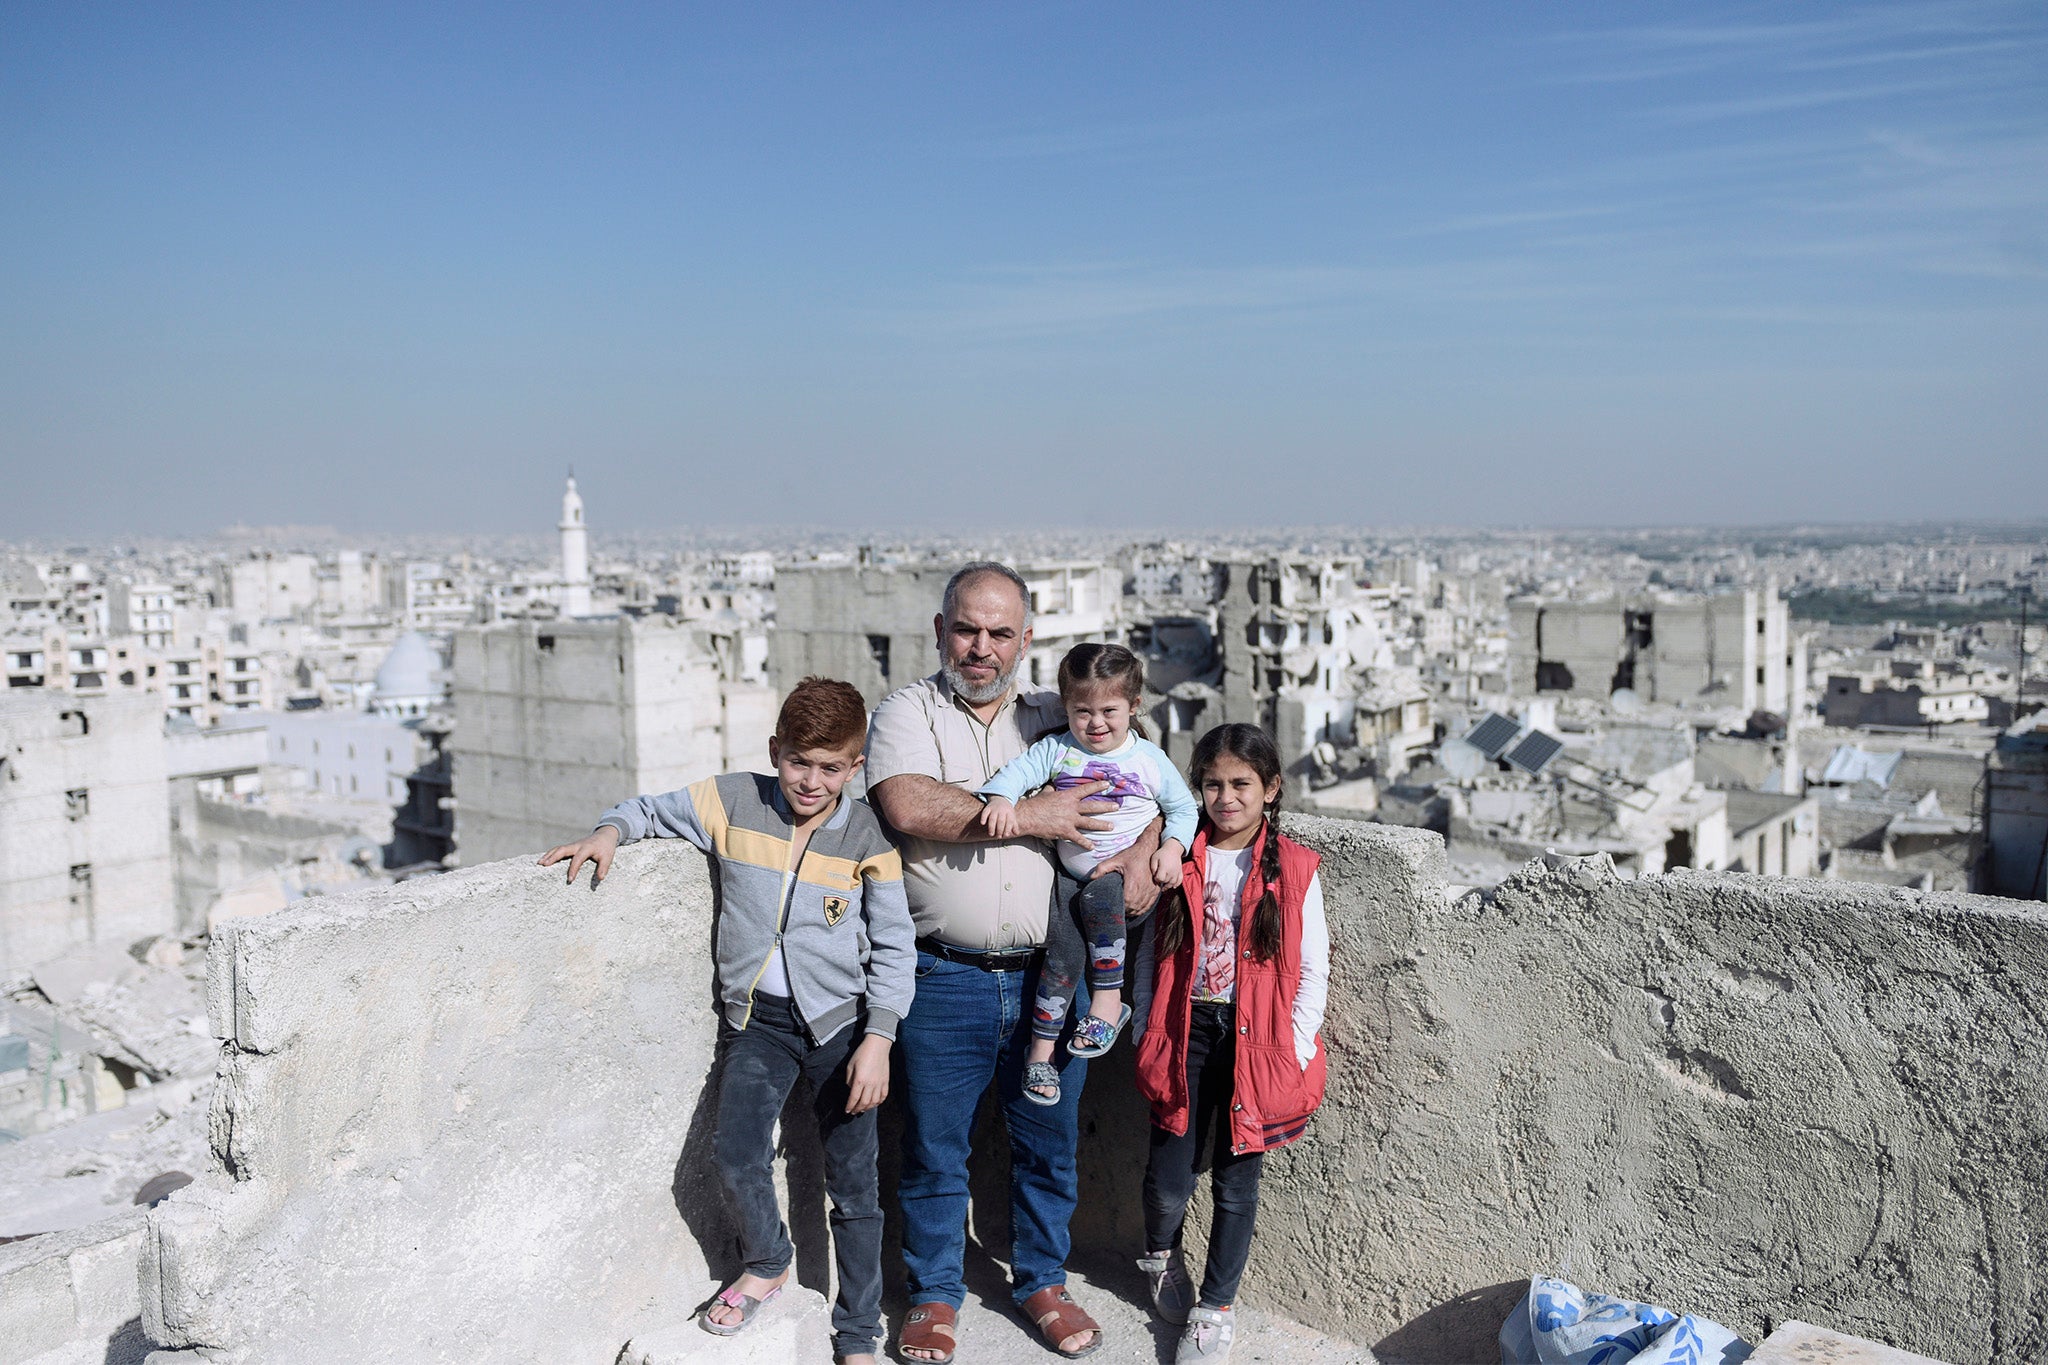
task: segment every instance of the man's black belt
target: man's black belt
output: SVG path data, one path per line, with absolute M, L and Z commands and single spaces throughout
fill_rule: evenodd
M 1044 950 L 1038 947 L 1020 948 L 997 951 L 972 951 L 952 946 L 930 936 L 920 936 L 916 941 L 917 948 L 943 960 L 973 966 L 989 972 L 1027 969 L 1037 964 Z

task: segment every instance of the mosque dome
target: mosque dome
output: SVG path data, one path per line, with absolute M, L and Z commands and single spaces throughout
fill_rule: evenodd
M 370 709 L 376 713 L 399 716 L 419 716 L 440 697 L 441 690 L 438 676 L 442 666 L 439 648 L 429 637 L 418 632 L 408 632 L 397 640 L 376 673 Z

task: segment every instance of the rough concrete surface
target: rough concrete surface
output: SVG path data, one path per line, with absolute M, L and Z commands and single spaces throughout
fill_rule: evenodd
M 1161 1365 L 1172 1360 L 1180 1329 L 1156 1320 L 1145 1305 L 1144 1282 L 1134 1267 L 1105 1266 L 1096 1272 L 1070 1271 L 1069 1292 L 1104 1327 L 1105 1345 L 1088 1359 L 1091 1365 Z M 1049 1365 L 1060 1358 L 1044 1346 L 1038 1333 L 1011 1304 L 1006 1286 L 991 1284 L 984 1293 L 972 1286 L 959 1321 L 960 1365 Z M 1268 1362 L 1290 1365 L 1374 1365 L 1368 1350 L 1252 1307 L 1240 1308 L 1232 1365 Z M 888 1315 L 892 1344 L 903 1313 L 893 1310 Z
M 1499 1321 L 1534 1271 L 1696 1312 L 1757 1339 L 1794 1316 L 1953 1362 L 2034 1361 L 2048 1345 L 2048 1214 L 2041 1198 L 2048 1116 L 2037 1060 L 2048 1046 L 2048 916 L 2036 906 L 1861 886 L 1686 873 L 1624 883 L 1599 861 L 1524 869 L 1492 895 L 1445 900 L 1441 843 L 1420 831 L 1304 819 L 1294 829 L 1322 851 L 1334 942 L 1329 1099 L 1305 1140 L 1270 1159 L 1244 1307 L 1330 1335 L 1337 1359 L 1496 1360 Z M 156 1210 L 143 1270 L 144 1319 L 162 1341 L 231 1361 L 612 1361 L 628 1339 L 676 1323 L 675 1304 L 734 1267 L 705 1144 L 712 1035 L 709 890 L 701 856 L 674 845 L 626 849 L 600 893 L 515 860 L 230 925 L 213 947 L 214 1025 L 230 1042 L 215 1100 L 214 1139 L 224 1167 Z M 1091 1069 L 1075 1267 L 1102 1275 L 1098 1315 L 1137 1311 L 1138 1192 L 1147 1129 L 1125 1046 Z M 792 1134 L 799 1281 L 827 1291 L 821 1207 L 800 1135 Z M 975 1245 L 1006 1247 L 1000 1166 L 977 1166 Z M 1030 1340 L 991 1314 L 969 1321 L 969 1340 Z M 1001 1304 L 1000 1268 L 978 1249 L 976 1295 Z
M 2038 1061 L 2048 1047 L 2048 917 L 2038 905 L 1811 881 L 1684 873 L 1624 883 L 1600 860 L 1522 871 L 1487 900 L 1472 895 L 1446 907 L 1434 890 L 1436 852 L 1406 832 L 1304 821 L 1299 831 L 1323 851 L 1334 938 L 1330 1098 L 1308 1137 L 1269 1169 L 1249 1299 L 1372 1343 L 1385 1358 L 1488 1359 L 1502 1308 L 1532 1270 L 1704 1314 L 1759 1340 L 1772 1322 L 1792 1315 L 1956 1362 L 2036 1360 L 2048 1345 L 2048 1211 L 2041 1196 L 2048 1114 Z
M 138 1210 L 82 1228 L 0 1246 L 0 1365 L 137 1365 L 150 1348 L 140 1331 L 137 1266 L 145 1231 L 143 1215 Z
M 146 1323 L 162 1345 L 215 1348 L 254 1361 L 611 1361 L 632 1334 L 672 1313 L 671 1290 L 709 1277 L 701 1245 L 727 1240 L 698 1105 L 714 1047 L 707 876 L 702 855 L 677 845 L 621 857 L 602 889 L 564 886 L 562 872 L 515 860 L 226 925 L 213 944 L 212 1017 L 227 1046 L 212 1118 L 222 1168 L 157 1209 L 144 1277 Z
M 750 1361 L 824 1361 L 830 1358 L 830 1308 L 824 1297 L 815 1291 L 792 1283 L 772 1302 L 763 1304 L 752 1323 L 739 1335 L 728 1338 L 705 1332 L 694 1318 L 682 1318 L 636 1333 L 618 1357 L 618 1365 L 736 1365 Z M 721 1286 L 707 1280 L 693 1296 L 695 1303 L 707 1302 Z
M 1875 1342 L 1831 1331 L 1798 1321 L 1789 1321 L 1782 1324 L 1758 1346 L 1750 1358 L 1751 1365 L 1942 1365 L 1937 1361 Z
M 619 1358 L 619 1365 L 742 1365 L 747 1362 L 824 1362 L 830 1359 L 830 1306 L 821 1293 L 792 1284 L 777 1301 L 763 1307 L 755 1323 L 742 1336 L 726 1340 L 705 1332 L 692 1320 L 680 1320 L 637 1334 Z M 1098 1276 L 1077 1271 L 1069 1277 L 1070 1293 L 1104 1328 L 1105 1345 L 1089 1358 L 1091 1365 L 1158 1365 L 1172 1360 L 1179 1329 L 1158 1322 L 1144 1306 L 1144 1286 L 1135 1269 L 1111 1269 Z M 1043 1365 L 1057 1359 L 1012 1304 L 1000 1281 L 970 1289 L 958 1321 L 960 1359 L 978 1365 Z M 1241 1312 L 1232 1360 L 1238 1365 L 1269 1361 L 1289 1365 L 1374 1365 L 1370 1351 L 1249 1307 Z M 896 1302 L 884 1315 L 888 1340 L 882 1358 L 891 1357 L 907 1306 Z M 719 1286 L 708 1280 L 695 1291 L 691 1302 L 706 1302 Z

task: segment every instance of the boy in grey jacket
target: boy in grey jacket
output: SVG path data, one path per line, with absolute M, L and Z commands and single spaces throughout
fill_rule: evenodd
M 704 1330 L 727 1337 L 744 1330 L 788 1279 L 793 1251 L 772 1184 L 774 1124 L 799 1073 L 811 1081 L 827 1169 L 838 1284 L 833 1316 L 834 1358 L 850 1365 L 873 1365 L 881 1330 L 881 1217 L 876 1170 L 876 1110 L 888 1093 L 890 1047 L 913 994 L 916 953 L 898 856 L 869 806 L 841 793 L 861 764 L 868 716 L 858 691 L 844 682 L 808 677 L 786 699 L 769 749 L 777 777 L 731 772 L 667 794 L 635 797 L 605 812 L 591 836 L 543 855 L 542 866 L 568 859 L 571 883 L 587 859 L 601 882 L 619 845 L 647 837 L 685 837 L 719 862 L 717 962 L 722 1008 L 716 1155 L 740 1229 L 745 1270 L 698 1319 Z

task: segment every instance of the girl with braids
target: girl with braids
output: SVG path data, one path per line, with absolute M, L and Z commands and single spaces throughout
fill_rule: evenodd
M 1190 774 L 1204 812 L 1177 890 L 1163 894 L 1135 963 L 1139 1087 L 1152 1105 L 1152 1132 L 1143 1193 L 1147 1254 L 1139 1261 L 1160 1317 L 1184 1325 L 1176 1365 L 1210 1365 L 1227 1357 L 1234 1335 L 1233 1306 L 1253 1235 L 1263 1154 L 1298 1139 L 1324 1095 L 1325 1058 L 1319 1035 L 1327 993 L 1329 943 L 1315 853 L 1278 832 L 1282 771 L 1277 746 L 1261 728 L 1237 722 L 1211 730 L 1196 746 Z M 1200 1293 L 1190 1281 L 1181 1248 L 1186 1209 L 1202 1167 L 1210 1166 L 1214 1218 Z

